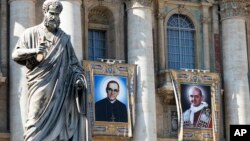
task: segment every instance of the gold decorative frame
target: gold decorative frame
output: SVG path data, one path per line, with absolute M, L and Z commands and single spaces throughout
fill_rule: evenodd
M 175 95 L 178 114 L 179 123 L 178 140 L 181 141 L 204 141 L 202 140 L 211 141 L 219 141 L 219 126 L 221 121 L 220 120 L 220 103 L 221 105 L 220 98 L 220 78 L 218 74 L 214 73 L 202 72 L 198 72 L 198 70 L 195 71 L 197 72 L 187 71 L 181 71 L 173 70 L 172 72 L 171 70 L 171 75 L 173 82 L 175 91 Z M 211 104 L 212 112 L 211 110 L 212 120 L 212 128 L 184 128 L 183 113 L 182 104 L 181 85 L 183 84 L 194 85 L 201 86 L 199 85 L 206 86 L 210 86 L 211 98 Z
M 91 61 L 84 60 L 86 61 L 83 61 L 83 65 L 85 70 L 85 74 L 87 82 L 88 89 L 87 90 L 87 98 L 88 102 L 87 107 L 87 112 L 89 132 L 89 136 L 90 140 L 97 140 L 103 138 L 103 139 L 107 138 L 110 139 L 120 137 L 118 138 L 124 137 L 124 139 L 130 137 L 132 137 L 132 124 L 134 124 L 135 103 L 136 89 L 136 79 L 135 75 L 136 71 L 136 65 L 124 64 L 113 64 L 101 62 Z M 95 92 L 94 84 L 95 86 L 94 77 L 96 75 L 101 75 L 113 78 L 120 77 L 125 77 L 127 81 L 126 88 L 125 88 L 127 93 L 126 95 L 128 103 L 127 104 L 128 118 L 128 122 L 122 122 L 100 121 L 96 121 L 95 118 Z

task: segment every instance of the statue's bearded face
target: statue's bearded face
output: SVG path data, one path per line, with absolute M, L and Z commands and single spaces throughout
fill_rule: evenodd
M 60 23 L 60 18 L 59 16 L 60 12 L 56 9 L 55 9 L 51 6 L 49 6 L 49 10 L 45 13 L 44 19 L 44 23 L 46 27 L 50 30 L 54 31 L 55 30 L 59 27 Z

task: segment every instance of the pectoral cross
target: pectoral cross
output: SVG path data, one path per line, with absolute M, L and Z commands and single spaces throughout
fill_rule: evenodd
M 111 121 L 114 122 L 116 118 L 115 117 L 113 113 L 112 112 Z

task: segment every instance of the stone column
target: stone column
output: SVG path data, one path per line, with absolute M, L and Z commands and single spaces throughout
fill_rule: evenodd
M 210 21 L 209 12 L 209 7 L 212 6 L 208 3 L 202 3 L 202 11 L 203 19 L 202 17 L 203 33 L 203 40 L 204 56 L 204 65 L 205 63 L 204 68 L 206 70 L 210 70 L 210 54 L 209 37 L 209 29 L 208 25 Z
M 166 44 L 164 47 L 164 36 L 165 38 L 164 33 L 165 33 L 164 24 L 164 18 L 163 14 L 159 14 L 161 15 L 158 15 L 158 46 L 159 44 L 158 48 L 159 47 L 158 51 L 159 49 L 158 55 L 159 53 L 159 70 L 164 70 L 169 66 L 165 66 L 168 64 L 166 62 L 167 58 L 167 54 L 166 52 L 167 48 L 165 48 Z
M 246 41 L 246 37 L 245 18 L 244 20 L 245 12 L 245 2 L 241 0 L 233 0 L 231 1 L 227 0 L 223 0 L 220 5 L 222 22 L 222 35 L 223 57 L 223 64 L 225 96 L 225 106 L 226 130 L 227 140 L 229 140 L 230 133 L 229 130 L 229 124 L 250 124 L 250 104 L 249 93 L 248 70 L 247 47 Z
M 80 61 L 83 59 L 83 49 L 82 44 L 83 46 L 82 40 L 83 42 L 82 33 L 82 25 L 83 27 L 82 21 L 81 10 L 82 0 L 61 0 L 61 2 L 63 6 L 63 10 L 61 14 L 60 15 L 61 24 L 60 26 L 65 32 L 71 36 L 71 41 L 77 57 Z
M 19 37 L 24 31 L 27 28 L 35 25 L 35 1 L 33 0 L 11 0 L 9 1 L 10 7 L 10 25 L 9 27 L 10 31 L 9 42 L 10 56 L 10 78 L 9 82 L 10 98 L 10 124 L 11 140 L 16 141 L 23 141 L 23 130 L 21 116 L 21 112 L 22 106 L 25 106 L 25 103 L 19 103 L 19 100 L 24 97 L 27 96 L 26 73 L 25 67 L 22 67 L 12 60 L 11 57 L 12 52 L 17 42 Z M 22 111 L 23 117 L 22 115 L 23 120 L 25 120 L 25 116 L 24 111 Z
M 128 17 L 128 64 L 138 64 L 137 73 L 137 80 L 136 113 L 136 117 L 133 138 L 134 141 L 157 141 L 156 130 L 156 120 L 155 97 L 155 80 L 153 55 L 152 26 L 152 11 L 150 6 L 151 4 L 151 0 L 131 0 L 128 4 L 128 11 L 127 9 Z

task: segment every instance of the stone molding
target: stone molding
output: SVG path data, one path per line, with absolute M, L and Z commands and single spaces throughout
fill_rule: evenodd
M 126 1 L 130 1 L 128 0 L 82 0 L 84 6 L 89 7 L 86 5 L 96 5 L 96 4 L 100 6 L 108 6 L 119 5 L 125 2 L 126 4 Z
M 36 3 L 38 1 L 36 0 L 8 0 L 8 4 L 9 3 L 16 1 L 31 1 Z M 82 4 L 82 0 L 60 0 L 63 1 L 76 2 Z
M 246 17 L 244 16 L 249 15 L 250 11 L 250 7 L 249 2 L 246 1 L 248 0 L 222 0 L 220 3 L 220 12 L 219 12 L 221 16 L 221 19 L 224 20 L 229 18 L 240 17 Z
M 8 4 L 9 3 L 17 1 L 19 2 L 20 1 L 25 2 L 25 1 L 29 2 L 30 1 L 36 3 L 37 0 L 8 0 Z
M 139 7 L 151 7 L 152 3 L 152 0 L 125 0 L 126 4 L 128 8 Z
M 89 12 L 88 18 L 89 16 L 89 22 L 92 23 L 106 24 L 107 26 L 109 23 L 109 18 L 107 12 L 103 10 L 97 9 L 91 9 Z
M 66 1 L 70 2 L 77 3 L 81 5 L 82 4 L 82 0 L 61 0 L 61 2 Z
M 163 0 L 159 1 L 160 8 L 161 7 L 165 7 L 165 6 L 174 4 L 175 5 L 184 5 L 190 7 L 200 7 L 201 5 L 204 6 L 212 6 L 212 5 L 217 3 L 216 1 L 202 0 L 200 1 L 202 2 L 197 3 L 199 2 L 193 2 L 190 0 L 186 0 L 184 3 L 183 0 Z

